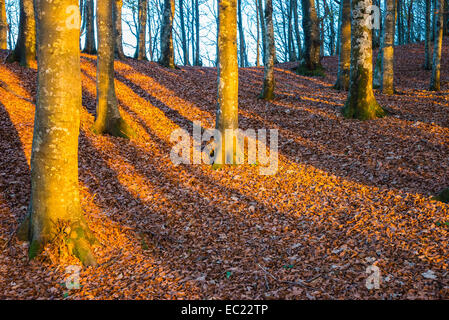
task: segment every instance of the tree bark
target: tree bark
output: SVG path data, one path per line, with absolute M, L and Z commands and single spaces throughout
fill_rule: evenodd
M 181 30 L 181 37 L 182 47 L 183 53 L 184 65 L 189 65 L 189 54 L 187 40 L 185 24 L 184 7 L 184 2 L 183 0 L 179 0 L 179 6 Z
M 382 38 L 381 65 L 381 77 L 380 88 L 384 94 L 391 95 L 394 93 L 394 87 L 393 83 L 394 77 L 394 45 L 395 23 L 396 12 L 395 11 L 395 0 L 385 0 L 385 20 Z
M 350 64 L 351 48 L 351 13 L 350 0 L 340 0 L 340 13 L 339 32 L 340 36 L 339 47 L 339 55 L 338 68 L 337 79 L 334 88 L 338 90 L 342 90 L 346 91 L 349 87 Z
M 8 25 L 7 21 L 6 12 L 5 0 L 0 0 L 0 49 L 7 49 L 7 39 Z
M 160 64 L 165 67 L 173 69 L 175 68 L 174 58 L 173 35 L 173 19 L 175 11 L 175 4 L 174 0 L 164 0 L 164 6 L 163 19 L 161 31 L 161 55 Z
M 241 6 L 241 0 L 238 0 L 238 7 L 237 11 L 238 15 L 238 22 L 239 42 L 239 46 L 240 66 L 243 67 L 247 67 L 248 65 L 248 60 L 247 56 L 245 39 L 244 34 L 242 17 Z
M 221 139 L 218 140 L 214 156 L 214 165 L 217 165 L 237 163 L 238 152 L 231 141 L 226 140 L 226 132 L 235 132 L 238 128 L 238 75 L 237 42 L 237 0 L 219 0 L 219 20 L 218 43 L 219 55 L 218 82 L 218 102 L 216 118 L 216 129 L 221 132 Z
M 114 40 L 112 36 L 114 32 L 112 6 L 106 1 L 99 1 L 97 4 L 97 19 L 98 41 L 97 72 L 97 105 L 95 122 L 92 129 L 95 134 L 108 134 L 115 136 L 126 138 L 130 138 L 135 136 L 135 132 L 123 119 L 120 114 L 118 107 L 118 102 L 116 97 L 114 81 Z
M 436 29 L 434 45 L 433 54 L 432 75 L 430 85 L 430 90 L 435 91 L 440 91 L 440 78 L 441 56 L 442 47 L 443 29 L 443 0 L 436 0 L 435 13 L 435 29 Z
M 20 0 L 20 21 L 18 39 L 14 51 L 10 53 L 7 59 L 8 62 L 19 62 L 23 66 L 30 67 L 32 63 L 36 61 L 36 39 L 35 26 L 34 5 L 33 0 Z
M 115 57 L 122 60 L 125 59 L 125 56 L 123 48 L 122 24 L 122 12 L 123 0 L 113 0 L 113 4 L 114 24 L 114 28 L 115 48 L 114 46 Z
M 86 26 L 86 31 L 85 46 L 83 52 L 89 54 L 96 54 L 97 52 L 95 41 L 95 34 L 94 25 L 95 21 L 94 10 L 94 1 L 92 0 L 85 0 L 85 6 L 86 6 L 84 10 L 85 14 Z
M 425 70 L 430 70 L 432 69 L 431 56 L 431 50 L 432 52 L 431 45 L 431 0 L 426 0 L 425 5 L 426 5 L 425 12 L 425 59 L 424 64 L 423 66 Z
M 301 53 L 302 50 L 300 33 L 299 28 L 298 8 L 298 0 L 293 0 L 293 5 L 294 23 L 294 27 L 296 40 L 297 46 L 298 55 L 298 59 L 300 59 L 302 58 Z
M 82 93 L 81 88 L 79 41 L 79 28 L 66 25 L 67 15 L 66 9 L 70 6 L 78 6 L 78 0 L 36 0 L 38 45 L 38 88 L 31 160 L 31 198 L 27 216 L 18 230 L 19 239 L 30 241 L 29 255 L 32 259 L 43 250 L 45 245 L 61 238 L 69 253 L 75 255 L 86 265 L 97 265 L 89 246 L 96 241 L 86 224 L 81 212 L 78 179 L 78 142 Z
M 321 45 L 318 21 L 314 0 L 302 0 L 302 6 L 303 18 L 302 22 L 304 33 L 304 56 L 302 61 L 299 67 L 298 72 L 305 75 L 315 75 L 317 71 L 323 70 L 320 61 L 320 49 Z
M 259 2 L 258 11 L 260 24 L 261 28 L 262 42 L 262 60 L 265 65 L 265 52 L 266 38 L 265 21 L 262 2 L 264 0 L 258 0 Z
M 351 14 L 352 18 L 351 25 L 351 55 L 350 78 L 350 83 L 348 97 L 343 110 L 343 115 L 347 118 L 356 118 L 362 120 L 374 119 L 382 116 L 386 113 L 378 104 L 374 96 L 372 86 L 372 33 L 367 23 L 370 16 L 370 10 L 367 8 L 371 6 L 371 0 L 351 0 Z
M 266 33 L 265 38 L 266 40 L 264 49 L 265 53 L 264 70 L 264 78 L 263 87 L 261 95 L 261 98 L 267 100 L 272 100 L 274 97 L 274 89 L 275 85 L 274 74 L 275 47 L 274 37 L 273 16 L 272 18 L 273 13 L 272 0 L 265 0 L 265 27 L 264 29 Z
M 138 30 L 138 40 L 135 55 L 135 59 L 140 60 L 147 60 L 146 53 L 146 38 L 145 40 L 146 34 L 147 12 L 147 6 L 148 8 L 147 0 L 139 0 L 138 5 L 138 13 L 139 17 Z
M 195 65 L 197 66 L 201 66 L 202 64 L 202 62 L 200 52 L 200 26 L 199 9 L 199 5 L 198 0 L 195 0 L 195 22 L 196 36 L 195 41 L 196 39 L 195 51 L 196 49 L 195 58 Z

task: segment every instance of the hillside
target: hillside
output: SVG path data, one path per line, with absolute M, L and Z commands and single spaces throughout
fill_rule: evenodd
M 122 114 L 140 136 L 132 141 L 106 136 L 95 136 L 89 129 L 93 123 L 96 103 L 95 56 L 82 55 L 83 106 L 81 120 L 79 169 L 82 207 L 89 224 L 101 244 L 95 251 L 100 267 L 81 270 L 81 289 L 68 292 L 64 289 L 65 267 L 79 262 L 71 258 L 58 258 L 50 248 L 38 259 L 27 261 L 27 246 L 11 237 L 26 212 L 30 190 L 30 161 L 36 87 L 36 70 L 23 68 L 16 64 L 0 64 L 0 299 L 26 298 L 85 299 L 89 298 L 166 299 L 244 299 L 449 298 L 449 206 L 431 198 L 449 184 L 449 43 L 445 41 L 442 56 L 442 92 L 427 92 L 431 72 L 422 70 L 423 44 L 396 47 L 395 74 L 396 95 L 389 97 L 376 92 L 378 102 L 391 113 L 387 118 L 363 122 L 345 119 L 339 114 L 347 94 L 330 88 L 335 80 L 337 59 L 333 56 L 322 59 L 328 75 L 324 78 L 302 77 L 293 72 L 294 63 L 276 65 L 276 99 L 270 103 L 257 99 L 263 80 L 263 68 L 240 69 L 239 122 L 241 128 L 279 129 L 279 171 L 273 176 L 261 176 L 257 166 L 243 165 L 214 170 L 208 165 L 172 165 L 170 134 L 174 129 L 183 128 L 192 133 L 192 121 L 201 121 L 203 128 L 214 127 L 217 89 L 217 72 L 215 68 L 181 67 L 177 70 L 166 70 L 153 63 L 132 60 L 116 61 L 116 88 Z M 378 266 L 383 279 L 379 291 L 365 288 L 366 268 L 373 263 Z M 4 62 L 7 52 L 1 51 L 0 60 Z

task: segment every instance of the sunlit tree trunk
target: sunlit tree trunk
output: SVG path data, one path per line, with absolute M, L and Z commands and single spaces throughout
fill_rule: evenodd
M 119 59 L 125 59 L 125 55 L 123 49 L 122 23 L 122 12 L 123 0 L 113 0 L 114 28 L 115 48 L 114 46 L 115 57 Z
M 5 0 L 0 0 L 0 49 L 7 49 L 7 38 L 8 26 L 6 12 Z
M 381 62 L 381 75 L 380 88 L 384 94 L 391 95 L 394 93 L 394 88 L 393 84 L 394 76 L 394 45 L 395 23 L 396 12 L 395 11 L 395 0 L 385 0 L 385 20 L 382 38 Z
M 138 40 L 135 55 L 134 57 L 139 60 L 147 60 L 146 53 L 146 34 L 147 12 L 147 6 L 148 8 L 147 0 L 139 0 L 138 5 L 139 24 L 138 27 Z
M 173 19 L 175 12 L 175 4 L 174 0 L 164 0 L 164 4 L 163 19 L 161 30 L 161 55 L 160 64 L 165 67 L 175 69 L 174 57 L 173 36 Z
M 274 75 L 275 45 L 274 40 L 273 12 L 272 0 L 265 0 L 265 27 L 264 29 L 266 33 L 265 38 L 266 40 L 264 49 L 265 53 L 264 70 L 264 79 L 262 92 L 260 97 L 266 100 L 270 100 L 274 98 L 274 88 L 275 84 Z
M 19 239 L 30 241 L 29 254 L 31 259 L 41 252 L 46 244 L 62 238 L 70 253 L 76 256 L 86 265 L 96 265 L 95 260 L 91 252 L 90 246 L 95 240 L 88 228 L 81 213 L 78 180 L 78 143 L 81 101 L 81 84 L 79 42 L 79 27 L 72 27 L 66 23 L 68 16 L 66 9 L 70 6 L 78 6 L 78 0 L 36 0 L 37 18 L 38 50 L 38 87 L 31 161 L 31 198 L 27 216 L 18 231 Z
M 34 5 L 33 0 L 20 0 L 20 19 L 19 32 L 17 41 L 16 46 L 13 52 L 11 52 L 7 59 L 8 62 L 13 62 L 18 61 L 22 65 L 26 67 L 30 67 L 32 63 L 36 60 L 36 39 L 35 28 Z
M 226 141 L 226 132 L 235 132 L 238 128 L 238 70 L 237 47 L 237 0 L 219 0 L 219 20 L 218 43 L 219 55 L 218 82 L 218 102 L 216 118 L 216 127 L 221 133 L 221 140 L 218 140 L 215 154 L 214 165 L 237 163 L 237 151 L 232 141 Z
M 436 30 L 434 43 L 433 56 L 432 73 L 430 85 L 430 90 L 436 91 L 440 91 L 440 78 L 441 56 L 442 47 L 443 29 L 443 0 L 436 0 L 435 11 L 435 26 Z
M 107 134 L 127 138 L 135 137 L 135 133 L 129 125 L 124 121 L 119 112 L 114 83 L 114 40 L 112 36 L 114 32 L 112 6 L 106 1 L 99 1 L 97 4 L 97 22 L 98 44 L 97 69 L 97 105 L 95 122 L 92 129 L 95 134 Z
M 423 64 L 424 69 L 429 70 L 432 68 L 431 57 L 431 4 L 431 0 L 426 0 L 425 5 L 426 5 L 425 12 L 425 57 L 424 66 Z
M 339 52 L 338 68 L 337 79 L 334 88 L 338 90 L 348 90 L 349 84 L 350 65 L 351 45 L 351 13 L 350 0 L 341 0 L 340 5 L 340 11 L 339 32 L 340 36 L 339 47 L 340 45 Z
M 85 8 L 84 10 L 86 23 L 86 27 L 85 46 L 83 52 L 85 53 L 92 54 L 96 54 L 97 52 L 95 41 L 95 36 L 94 23 L 95 19 L 94 12 L 94 1 L 92 0 L 85 0 Z
M 367 22 L 370 16 L 370 10 L 367 9 L 371 6 L 371 0 L 351 0 L 351 14 L 352 18 L 351 23 L 351 54 L 350 81 L 348 97 L 343 110 L 344 116 L 348 118 L 355 118 L 363 120 L 373 119 L 384 115 L 384 112 L 377 102 L 374 96 L 372 86 L 372 32 Z
M 321 45 L 319 27 L 317 15 L 315 8 L 315 0 L 301 0 L 302 4 L 303 19 L 302 22 L 304 33 L 304 54 L 303 59 L 298 70 L 299 73 L 307 75 L 313 75 L 317 70 L 322 69 L 320 61 L 320 49 Z

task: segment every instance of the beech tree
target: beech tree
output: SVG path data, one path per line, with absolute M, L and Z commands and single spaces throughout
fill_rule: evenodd
M 164 0 L 163 20 L 161 30 L 161 37 L 160 41 L 161 45 L 161 53 L 160 64 L 168 68 L 175 69 L 174 57 L 173 36 L 173 19 L 175 12 L 175 4 L 174 0 Z
M 123 0 L 113 0 L 114 27 L 115 33 L 114 32 L 115 44 L 115 57 L 119 59 L 124 59 L 125 55 L 123 49 L 122 25 L 122 14 Z
M 304 55 L 297 72 L 306 75 L 317 75 L 322 74 L 322 67 L 320 61 L 320 50 L 321 44 L 319 28 L 317 14 L 315 8 L 315 0 L 301 0 L 303 17 L 302 22 L 304 33 Z
M 395 9 L 395 0 L 385 0 L 385 14 L 384 25 L 382 37 L 382 48 L 380 53 L 381 75 L 380 88 L 384 94 L 391 95 L 394 93 L 394 88 L 393 84 L 394 76 L 394 45 L 395 23 L 396 12 Z
M 274 98 L 274 88 L 275 84 L 274 75 L 275 45 L 274 40 L 274 35 L 273 20 L 272 15 L 273 11 L 272 0 L 265 0 L 265 15 L 264 13 L 265 21 L 265 27 L 262 29 L 266 32 L 264 46 L 264 79 L 262 92 L 260 97 L 266 100 L 270 100 Z
M 441 56 L 442 47 L 443 29 L 443 0 L 435 0 L 435 17 L 434 15 L 436 33 L 435 34 L 433 53 L 432 73 L 431 77 L 430 86 L 430 90 L 435 91 L 440 91 L 440 78 Z
M 431 43 L 430 45 L 431 39 L 431 0 L 426 0 L 425 3 L 425 59 L 423 67 L 427 70 L 431 70 L 432 69 L 431 56 Z
M 84 18 L 86 22 L 86 29 L 85 46 L 83 52 L 89 54 L 96 54 L 97 52 L 95 41 L 95 36 L 94 23 L 95 19 L 94 14 L 94 0 L 85 0 L 85 5 L 84 12 L 85 16 Z
M 78 179 L 78 143 L 81 101 L 81 83 L 79 41 L 79 27 L 74 27 L 67 23 L 69 6 L 78 6 L 78 0 L 36 0 L 38 47 L 38 87 L 31 161 L 31 197 L 27 216 L 18 230 L 18 235 L 21 240 L 30 241 L 29 256 L 33 258 L 41 252 L 46 244 L 56 239 L 63 239 L 68 251 L 79 258 L 86 265 L 97 265 L 90 246 L 95 240 L 81 213 Z
M 242 0 L 238 0 L 237 5 L 238 24 L 239 44 L 239 54 L 240 66 L 243 67 L 247 67 L 248 65 L 248 60 L 246 48 L 245 38 L 243 29 L 242 8 Z
M 18 39 L 15 48 L 9 55 L 7 59 L 8 62 L 18 62 L 22 65 L 26 67 L 30 67 L 32 63 L 36 60 L 36 38 L 35 27 L 34 4 L 34 0 L 20 0 L 19 4 L 20 6 L 20 18 Z
M 340 5 L 340 13 L 339 30 L 340 38 L 339 45 L 339 49 L 338 70 L 336 83 L 334 84 L 334 88 L 338 90 L 348 90 L 349 84 L 350 65 L 351 45 L 351 11 L 350 0 L 341 0 Z
M 238 70 L 237 47 L 237 0 L 219 0 L 218 47 L 218 57 L 219 61 L 218 74 L 218 102 L 216 118 L 216 127 L 221 133 L 221 140 L 218 140 L 215 154 L 214 165 L 228 164 L 237 163 L 238 152 L 236 143 L 234 147 L 233 141 L 227 141 L 226 133 L 235 132 L 238 128 Z
M 8 26 L 6 13 L 6 9 L 5 0 L 0 0 L 0 49 L 7 49 L 7 38 Z
M 118 107 L 118 102 L 115 91 L 114 78 L 114 40 L 112 36 L 114 34 L 113 19 L 113 12 L 112 7 L 108 1 L 99 1 L 97 4 L 97 21 L 98 43 L 97 70 L 97 101 L 96 118 L 92 130 L 97 134 L 108 134 L 125 138 L 130 138 L 135 136 L 135 132 L 123 119 L 120 114 Z
M 351 0 L 351 54 L 350 81 L 348 97 L 343 110 L 344 116 L 348 118 L 356 118 L 361 120 L 374 119 L 385 115 L 384 110 L 380 107 L 375 98 L 373 93 L 372 82 L 373 81 L 372 72 L 373 67 L 372 62 L 372 33 L 371 27 L 368 22 L 371 14 L 371 0 Z
M 139 23 L 137 27 L 138 31 L 138 40 L 135 54 L 135 58 L 139 60 L 147 60 L 146 55 L 146 43 L 145 39 L 146 35 L 147 13 L 147 7 L 148 5 L 147 0 L 139 0 L 138 3 L 138 7 Z

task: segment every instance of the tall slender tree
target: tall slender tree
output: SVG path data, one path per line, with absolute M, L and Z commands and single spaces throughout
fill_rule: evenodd
M 124 120 L 121 116 L 118 107 L 118 102 L 115 91 L 114 78 L 114 41 L 113 37 L 114 32 L 113 19 L 113 12 L 112 7 L 108 1 L 97 1 L 97 20 L 98 42 L 97 69 L 97 105 L 95 122 L 92 129 L 95 134 L 107 134 L 127 138 L 135 137 L 135 132 Z
M 315 7 L 315 0 L 301 0 L 302 6 L 303 18 L 302 22 L 304 33 L 304 55 L 297 72 L 306 75 L 311 75 L 322 74 L 322 68 L 320 60 L 320 50 L 321 44 L 319 28 L 319 23 Z
M 431 70 L 432 69 L 431 56 L 431 5 L 431 0 L 425 0 L 425 58 L 423 67 L 427 70 Z
M 0 49 L 7 49 L 7 38 L 8 26 L 6 13 L 6 9 L 5 0 L 0 0 Z
M 432 74 L 430 84 L 430 90 L 436 91 L 440 91 L 440 79 L 441 57 L 442 48 L 443 30 L 443 0 L 435 0 L 435 28 L 436 30 L 434 43 L 433 54 Z
M 229 132 L 232 137 L 238 128 L 238 70 L 237 47 L 237 0 L 219 0 L 218 49 L 219 62 L 218 73 L 218 101 L 216 117 L 216 128 L 221 134 L 221 138 L 217 142 L 215 153 L 214 165 L 230 164 L 237 163 L 238 152 L 237 145 L 233 143 L 233 137 L 229 138 Z
M 384 94 L 391 95 L 394 93 L 394 88 L 393 84 L 394 76 L 394 43 L 396 8 L 395 5 L 395 0 L 385 0 L 385 11 L 384 9 L 385 20 L 382 37 L 381 62 L 381 77 L 380 88 Z
M 80 203 L 78 180 L 78 146 L 81 100 L 81 84 L 79 42 L 79 27 L 67 23 L 69 6 L 78 6 L 78 0 L 36 0 L 36 9 L 40 14 L 36 15 L 38 42 L 38 87 L 31 160 L 31 197 L 27 216 L 18 230 L 19 239 L 30 241 L 29 252 L 30 259 L 34 257 L 44 249 L 45 245 L 56 238 L 63 239 L 68 251 L 79 258 L 86 265 L 97 265 L 90 246 L 95 240 L 82 215 Z
M 296 40 L 298 56 L 298 59 L 301 59 L 301 52 L 302 50 L 300 33 L 299 28 L 298 8 L 298 0 L 292 0 L 292 7 L 294 19 L 294 28 Z
M 94 8 L 94 0 L 85 0 L 85 7 L 84 12 L 85 16 L 84 18 L 86 22 L 86 27 L 85 46 L 83 52 L 85 53 L 92 54 L 96 54 L 97 52 L 95 41 L 95 31 L 94 27 L 95 21 Z
M 273 18 L 273 11 L 272 0 L 265 0 L 265 15 L 264 13 L 265 21 L 265 25 L 264 30 L 266 33 L 265 37 L 264 58 L 264 79 L 262 91 L 261 98 L 267 100 L 272 100 L 274 97 L 274 90 L 275 84 L 274 73 L 275 49 L 274 35 Z
M 373 67 L 372 62 L 372 37 L 371 26 L 366 22 L 370 20 L 372 0 L 351 0 L 351 54 L 350 81 L 348 97 L 343 110 L 344 116 L 348 118 L 356 118 L 362 120 L 372 119 L 386 115 L 384 110 L 380 107 L 375 98 L 373 93 L 372 84 L 373 79 L 372 76 Z
M 183 0 L 179 0 L 179 12 L 180 16 L 181 34 L 181 42 L 183 53 L 183 61 L 184 65 L 189 65 L 189 47 L 187 41 L 184 10 L 184 2 Z
M 338 90 L 348 90 L 349 84 L 350 66 L 351 44 L 351 13 L 350 0 L 340 0 L 340 11 L 339 32 L 340 36 L 339 47 L 340 45 L 339 51 L 338 68 L 337 79 L 334 88 Z
M 122 23 L 122 14 L 123 0 L 113 0 L 113 4 L 114 24 L 114 28 L 115 48 L 114 46 L 115 57 L 119 59 L 125 59 L 125 56 L 123 48 Z
M 242 0 L 238 0 L 237 15 L 238 13 L 238 24 L 239 44 L 239 50 L 240 66 L 245 67 L 249 66 L 248 65 L 248 59 L 247 55 L 245 38 L 244 33 L 242 14 Z
M 161 37 L 160 41 L 161 45 L 161 53 L 160 64 L 165 67 L 175 69 L 174 57 L 173 36 L 173 20 L 175 12 L 175 4 L 174 0 L 164 0 L 163 20 L 161 30 Z
M 135 55 L 134 57 L 139 60 L 147 60 L 146 53 L 146 35 L 147 13 L 147 9 L 148 5 L 147 0 L 139 0 L 138 3 L 138 14 L 139 18 L 138 29 L 138 40 Z
M 15 48 L 9 55 L 7 59 L 8 62 L 13 62 L 17 61 L 22 65 L 26 67 L 30 67 L 32 63 L 36 60 L 36 38 L 35 27 L 34 4 L 34 0 L 20 0 L 19 4 L 20 6 L 20 13 L 19 30 L 18 39 Z

